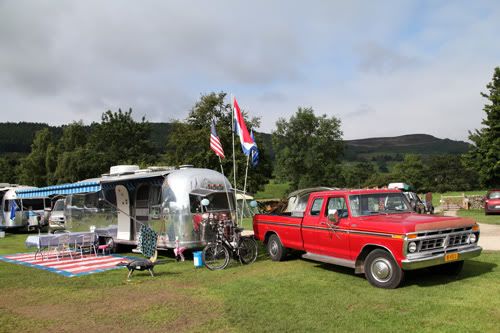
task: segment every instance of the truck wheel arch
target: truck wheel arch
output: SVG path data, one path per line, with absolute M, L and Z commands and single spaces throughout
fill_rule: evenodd
M 270 230 L 268 231 L 267 231 L 264 237 L 264 239 L 263 243 L 266 244 L 267 244 L 267 243 L 269 239 L 273 234 L 277 236 L 281 243 L 283 244 L 283 242 L 282 242 L 280 237 L 277 232 L 273 231 L 274 230 Z
M 392 257 L 395 261 L 397 264 L 397 261 L 391 250 L 384 246 L 379 244 L 366 244 L 361 251 L 357 257 L 355 263 L 355 274 L 363 274 L 365 273 L 364 268 L 364 263 L 365 259 L 369 253 L 376 249 L 379 249 L 387 251 Z

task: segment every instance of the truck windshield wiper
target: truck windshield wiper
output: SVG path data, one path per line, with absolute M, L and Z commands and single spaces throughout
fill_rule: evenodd
M 392 213 L 406 213 L 410 212 L 409 210 L 405 209 L 387 209 L 384 211 Z
M 367 216 L 365 215 L 375 215 L 386 214 L 388 213 L 384 213 L 380 211 L 365 211 L 364 210 L 363 215 Z

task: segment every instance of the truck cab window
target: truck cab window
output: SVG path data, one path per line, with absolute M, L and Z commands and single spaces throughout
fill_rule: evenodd
M 310 213 L 311 216 L 316 216 L 320 215 L 323 202 L 323 198 L 317 198 L 319 199 L 315 199 L 312 205 Z
M 328 216 L 328 212 L 333 209 L 337 210 L 339 218 L 340 217 L 346 217 L 348 216 L 348 212 L 347 208 L 346 201 L 343 197 L 337 197 L 333 198 L 329 198 L 328 201 L 327 208 L 325 212 L 325 216 Z

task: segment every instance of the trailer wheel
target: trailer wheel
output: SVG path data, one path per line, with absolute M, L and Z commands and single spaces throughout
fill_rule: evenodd
M 276 234 L 274 234 L 269 237 L 267 244 L 267 247 L 268 253 L 272 260 L 275 261 L 281 261 L 285 258 L 287 253 L 287 249 L 283 246 L 279 238 Z
M 388 289 L 393 289 L 398 287 L 402 281 L 404 276 L 404 272 L 397 264 L 391 255 L 387 251 L 380 249 L 375 249 L 367 255 L 364 264 L 365 275 L 369 283 L 376 287 Z

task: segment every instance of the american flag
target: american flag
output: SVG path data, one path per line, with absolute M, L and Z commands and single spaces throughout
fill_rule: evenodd
M 217 135 L 215 127 L 215 120 L 212 120 L 211 127 L 210 143 L 210 147 L 215 153 L 215 154 L 221 158 L 225 158 L 224 153 L 219 137 Z

